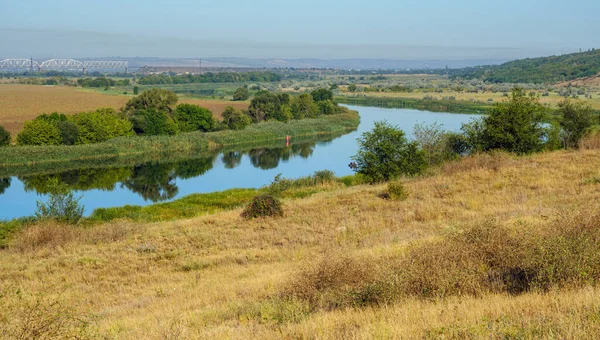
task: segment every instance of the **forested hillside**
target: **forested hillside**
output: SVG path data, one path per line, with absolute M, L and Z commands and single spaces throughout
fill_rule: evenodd
M 600 50 L 595 49 L 585 52 L 538 58 L 531 58 L 518 60 L 495 66 L 483 66 L 467 68 L 450 71 L 450 75 L 463 78 L 479 78 L 489 82 L 526 83 L 547 83 L 577 79 L 578 78 L 592 76 L 600 72 Z

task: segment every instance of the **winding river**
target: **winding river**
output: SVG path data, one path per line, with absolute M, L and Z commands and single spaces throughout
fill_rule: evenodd
M 232 188 L 257 188 L 268 184 L 280 173 L 283 177 L 294 178 L 309 175 L 318 170 L 330 169 L 340 176 L 352 174 L 348 166 L 351 156 L 357 152 L 357 139 L 362 133 L 371 129 L 376 121 L 384 120 L 403 129 L 410 138 L 415 124 L 437 122 L 450 131 L 458 131 L 463 124 L 478 116 L 474 115 L 429 112 L 407 109 L 388 109 L 369 107 L 347 106 L 360 113 L 361 121 L 359 128 L 355 131 L 340 137 L 323 137 L 310 141 L 292 142 L 287 147 L 285 141 L 268 148 L 230 150 L 183 161 L 161 162 L 150 162 L 119 168 L 78 169 L 54 174 L 0 178 L 0 220 L 32 215 L 36 208 L 36 202 L 47 200 L 47 180 L 54 177 L 67 184 L 80 196 L 87 216 L 96 208 L 129 205 L 146 205 L 158 202 L 166 202 L 192 194 L 220 191 Z

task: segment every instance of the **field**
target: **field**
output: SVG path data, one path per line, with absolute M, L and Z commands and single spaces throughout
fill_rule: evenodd
M 597 260 L 600 190 L 600 155 L 596 149 L 516 157 L 500 153 L 472 157 L 445 165 L 424 177 L 403 181 L 410 194 L 404 202 L 381 199 L 385 186 L 334 187 L 305 199 L 284 199 L 285 217 L 276 219 L 242 220 L 239 209 L 189 219 L 167 222 L 144 223 L 121 220 L 82 228 L 43 223 L 29 228 L 15 238 L 8 249 L 0 251 L 0 332 L 17 337 L 66 336 L 137 339 L 358 338 L 494 338 L 592 338 L 600 332 L 600 290 L 592 278 L 600 274 Z M 580 279 L 558 282 L 547 290 L 499 291 L 470 283 L 489 268 L 478 264 L 478 252 L 490 258 L 512 247 L 522 253 L 525 260 L 535 260 L 536 251 L 549 252 L 551 261 L 563 261 L 571 253 L 581 266 L 564 265 L 547 270 L 579 270 Z M 428 290 L 389 296 L 388 302 L 376 303 L 369 298 L 402 287 L 404 277 L 421 274 L 413 278 L 432 288 L 447 288 L 429 296 Z M 360 286 L 373 278 L 388 279 L 387 266 L 395 268 L 390 286 Z M 537 244 L 557 235 L 560 241 L 552 246 L 517 247 L 523 239 Z M 586 231 L 593 235 L 571 244 L 573 235 Z M 413 266 L 400 266 L 406 255 L 413 258 Z M 443 267 L 438 263 L 449 263 L 456 258 L 455 266 Z M 509 252 L 497 261 L 512 261 Z
M 0 84 L 0 124 L 10 131 L 13 137 L 21 130 L 25 121 L 33 119 L 40 114 L 56 112 L 70 114 L 97 109 L 103 107 L 109 107 L 119 109 L 133 96 L 119 95 L 109 95 L 96 91 L 84 90 L 72 87 L 27 85 L 9 84 Z M 225 107 L 230 105 L 239 108 L 247 108 L 248 103 L 208 99 L 181 98 L 180 102 L 199 105 L 210 109 L 218 118 Z

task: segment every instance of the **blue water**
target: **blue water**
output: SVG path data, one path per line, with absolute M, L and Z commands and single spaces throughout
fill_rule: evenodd
M 207 171 L 188 172 L 183 176 L 183 166 L 177 164 L 158 166 L 151 164 L 141 165 L 131 169 L 120 169 L 126 173 L 132 172 L 131 176 L 125 176 L 112 184 L 97 186 L 104 189 L 75 190 L 76 195 L 82 197 L 80 202 L 85 206 L 85 213 L 90 214 L 95 208 L 129 205 L 146 205 L 158 202 L 166 202 L 192 194 L 220 191 L 233 188 L 256 188 L 269 184 L 278 173 L 287 178 L 294 178 L 309 175 L 318 170 L 330 169 L 340 176 L 348 175 L 352 173 L 348 166 L 350 159 L 357 151 L 357 139 L 363 132 L 371 130 L 375 121 L 386 120 L 404 130 L 410 138 L 415 124 L 436 122 L 442 125 L 445 130 L 458 131 L 463 124 L 478 116 L 472 115 L 428 112 L 409 109 L 388 109 L 368 107 L 347 106 L 361 114 L 361 124 L 356 131 L 330 141 L 299 144 L 287 149 L 283 141 L 281 148 L 257 149 L 238 156 L 239 162 L 224 162 L 222 154 L 215 155 L 209 159 L 194 160 L 185 165 L 187 170 L 191 165 L 206 166 Z M 26 188 L 26 183 L 38 183 L 44 181 L 32 179 L 12 177 L 8 186 L 0 180 L 0 220 L 32 215 L 36 208 L 36 201 L 46 201 L 47 195 L 38 192 L 31 184 Z M 77 171 L 55 175 L 64 178 L 78 178 L 70 181 L 80 181 L 91 176 L 84 170 L 86 177 Z M 104 176 L 111 170 L 93 170 L 93 176 Z

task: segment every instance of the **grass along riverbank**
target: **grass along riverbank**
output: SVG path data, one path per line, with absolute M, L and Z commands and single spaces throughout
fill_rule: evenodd
M 199 132 L 183 133 L 173 136 L 148 136 L 120 137 L 101 143 L 70 146 L 14 146 L 0 148 L 0 173 L 4 176 L 21 171 L 33 166 L 50 168 L 69 162 L 85 162 L 86 164 L 116 162 L 134 156 L 148 156 L 159 155 L 169 153 L 179 153 L 209 151 L 228 146 L 250 144 L 257 145 L 285 139 L 289 135 L 292 139 L 310 136 L 328 135 L 356 129 L 360 122 L 360 117 L 357 112 L 350 111 L 340 114 L 323 116 L 312 119 L 294 120 L 287 123 L 272 121 L 249 125 L 246 129 L 238 131 L 228 130 L 205 133 Z

